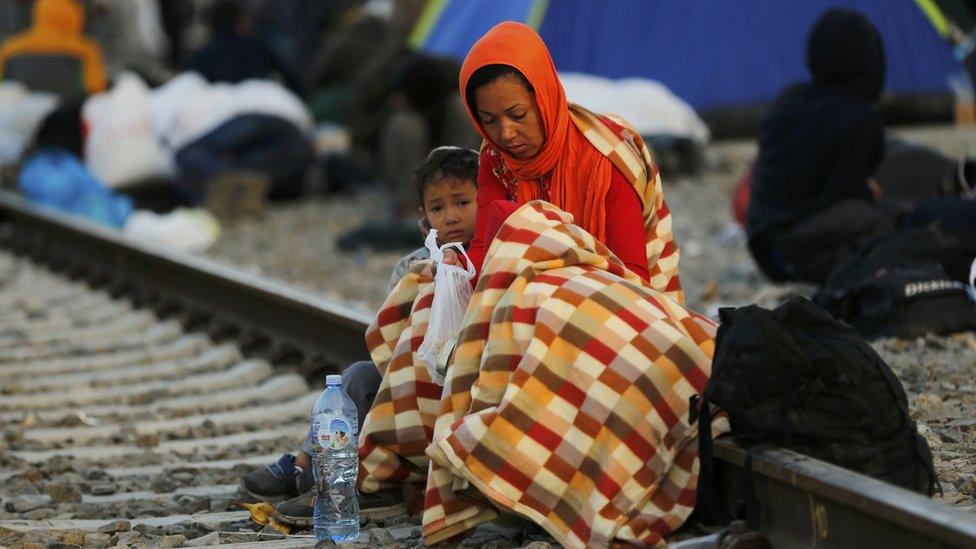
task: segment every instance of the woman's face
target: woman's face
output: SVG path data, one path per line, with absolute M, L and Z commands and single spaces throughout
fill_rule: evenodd
M 545 141 L 545 136 L 542 118 L 533 94 L 517 76 L 506 75 L 475 89 L 476 114 L 485 132 L 493 143 L 511 156 L 523 160 L 534 157 L 541 149 Z

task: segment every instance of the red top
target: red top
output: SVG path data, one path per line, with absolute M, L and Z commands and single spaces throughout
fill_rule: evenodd
M 604 205 L 607 213 L 606 245 L 627 267 L 642 278 L 645 282 L 649 281 L 649 270 L 645 244 L 644 223 L 640 198 L 624 176 L 614 167 Z M 475 232 L 469 246 L 468 253 L 479 275 L 490 242 L 508 216 L 521 205 L 511 200 L 506 188 L 493 171 L 499 161 L 489 153 L 487 146 L 480 156 L 477 199 L 478 207 Z

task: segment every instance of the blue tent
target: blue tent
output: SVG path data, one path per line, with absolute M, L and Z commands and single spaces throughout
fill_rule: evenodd
M 430 0 L 410 40 L 420 50 L 463 58 L 478 37 L 502 20 L 523 21 L 537 29 L 548 45 L 559 71 L 588 73 L 610 78 L 641 77 L 660 81 L 698 110 L 753 104 L 771 100 L 785 85 L 808 78 L 804 60 L 806 37 L 815 20 L 827 7 L 842 6 L 860 10 L 878 26 L 884 40 L 888 62 L 886 90 L 893 93 L 929 93 L 949 90 L 948 78 L 963 71 L 962 65 L 953 57 L 952 48 L 941 38 L 920 4 L 913 0 L 631 0 Z

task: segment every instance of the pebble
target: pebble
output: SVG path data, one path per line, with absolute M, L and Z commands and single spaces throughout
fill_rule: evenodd
M 370 531 L 368 535 L 372 545 L 377 547 L 395 544 L 398 540 L 386 529 L 378 528 Z
M 40 509 L 35 509 L 24 514 L 24 518 L 30 520 L 43 520 L 50 519 L 56 516 L 56 512 L 52 509 L 48 508 L 42 508 Z
M 39 498 L 35 498 L 15 496 L 5 498 L 4 508 L 9 512 L 21 513 L 33 510 L 44 506 L 48 503 Z
M 181 547 L 187 542 L 187 538 L 181 534 L 177 534 L 175 535 L 168 535 L 163 537 L 160 542 L 160 547 L 165 548 L 170 548 Z
M 84 546 L 99 549 L 104 549 L 112 545 L 112 538 L 109 534 L 103 533 L 89 533 L 85 535 L 84 542 Z
M 142 534 L 139 532 L 131 529 L 130 531 L 120 532 L 113 536 L 112 541 L 116 545 L 131 545 L 138 540 L 142 538 Z
M 83 545 L 85 540 L 85 535 L 86 533 L 82 530 L 70 530 L 61 535 L 61 542 L 68 544 L 77 545 Z
M 183 544 L 186 546 L 193 547 L 210 545 L 219 544 L 221 540 L 219 532 L 211 532 L 207 534 L 190 540 Z
M 125 520 L 119 520 L 100 526 L 98 529 L 99 532 L 110 533 L 123 532 L 131 530 L 131 525 L 129 521 Z
M 82 502 L 82 493 L 73 486 L 63 483 L 53 483 L 47 485 L 44 489 L 45 493 L 50 496 L 53 502 L 57 503 L 78 502 Z
M 159 478 L 150 483 L 150 489 L 155 492 L 160 493 L 167 493 L 172 492 L 177 489 L 177 485 L 173 481 L 166 478 Z
M 116 493 L 117 489 L 116 485 L 111 483 L 98 483 L 90 486 L 90 491 L 92 495 L 110 495 Z

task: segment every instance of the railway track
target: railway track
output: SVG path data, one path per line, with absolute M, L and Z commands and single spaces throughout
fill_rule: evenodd
M 150 547 L 226 545 L 285 547 L 311 546 L 315 541 L 307 536 L 286 536 L 267 528 L 256 532 L 247 512 L 234 505 L 240 473 L 273 460 L 284 449 L 291 448 L 307 429 L 307 415 L 319 387 L 307 382 L 367 354 L 361 337 L 368 319 L 332 304 L 209 262 L 125 241 L 116 234 L 36 210 L 7 194 L 0 199 L 0 545 L 31 547 L 139 545 Z M 785 450 L 754 450 L 750 456 L 730 439 L 716 441 L 720 481 L 731 504 L 735 502 L 747 473 L 761 502 L 762 529 L 778 547 L 976 547 L 976 515 Z M 404 527 L 401 542 L 416 545 L 415 528 Z

